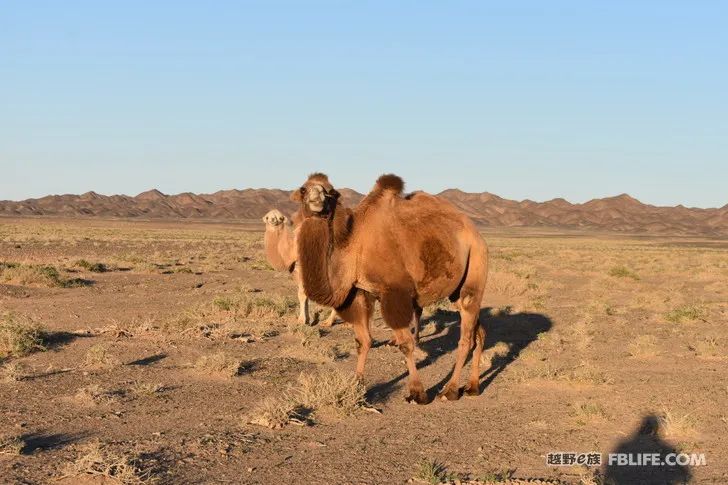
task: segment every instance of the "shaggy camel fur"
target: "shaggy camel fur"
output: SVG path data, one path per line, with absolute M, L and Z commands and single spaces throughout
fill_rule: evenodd
M 279 271 L 289 271 L 298 287 L 299 313 L 298 322 L 306 325 L 310 324 L 308 299 L 304 292 L 300 275 L 300 271 L 296 264 L 295 230 L 287 217 L 274 208 L 262 218 L 266 225 L 264 240 L 266 259 L 273 268 Z M 332 310 L 328 318 L 320 324 L 323 326 L 332 326 L 336 318 L 336 311 Z
M 361 376 L 371 344 L 369 321 L 371 317 L 374 299 L 380 300 L 383 318 L 394 331 L 397 344 L 405 356 L 409 375 L 409 400 L 424 404 L 429 400 L 419 377 L 414 358 L 415 341 L 408 327 L 424 306 L 446 296 L 455 303 L 460 313 L 460 337 L 453 374 L 439 396 L 452 401 L 460 397 L 460 375 L 469 352 L 473 350 L 470 378 L 466 391 L 470 396 L 479 394 L 479 365 L 486 332 L 479 321 L 480 306 L 486 283 L 487 269 L 487 245 L 470 219 L 445 200 L 420 192 L 403 197 L 403 181 L 395 175 L 384 175 L 378 179 L 373 189 L 355 209 L 346 209 L 338 201 L 339 195 L 324 174 L 312 174 L 301 188 L 292 194 L 292 199 L 300 203 L 303 220 L 297 234 L 298 260 L 306 296 L 319 303 L 336 308 L 340 316 L 353 326 L 358 348 L 357 375 Z

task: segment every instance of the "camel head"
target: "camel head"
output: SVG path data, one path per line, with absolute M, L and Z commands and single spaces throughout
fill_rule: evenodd
M 329 181 L 327 176 L 321 173 L 313 173 L 308 179 L 298 190 L 294 190 L 290 199 L 301 204 L 301 212 L 304 218 L 316 215 L 323 217 L 330 217 L 334 211 L 340 194 L 334 188 Z
M 268 227 L 276 227 L 287 222 L 288 219 L 277 209 L 273 209 L 266 213 L 262 220 Z

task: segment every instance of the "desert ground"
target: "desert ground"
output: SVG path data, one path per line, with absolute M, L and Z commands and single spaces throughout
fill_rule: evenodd
M 481 317 L 487 332 L 481 395 L 447 403 L 434 397 L 453 366 L 459 318 L 446 301 L 424 309 L 421 336 L 421 374 L 433 402 L 422 406 L 405 402 L 406 369 L 400 352 L 387 344 L 391 334 L 376 312 L 373 324 L 374 341 L 363 383 L 352 378 L 356 351 L 351 329 L 341 323 L 329 328 L 299 325 L 296 320 L 296 287 L 287 274 L 273 271 L 263 258 L 263 223 L 144 222 L 79 219 L 0 218 L 0 483 L 316 483 L 339 484 L 418 483 L 728 483 L 728 326 L 728 240 L 635 236 L 550 230 L 481 228 L 490 248 L 490 271 Z M 546 454 L 559 451 L 608 453 L 616 451 L 705 453 L 707 465 L 691 467 L 546 466 Z M 313 306 L 323 320 L 329 311 Z

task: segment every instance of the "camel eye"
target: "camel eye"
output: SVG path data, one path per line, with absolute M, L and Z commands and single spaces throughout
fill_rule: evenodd
M 306 188 L 305 186 L 301 186 L 299 190 L 302 196 L 303 195 L 306 193 Z

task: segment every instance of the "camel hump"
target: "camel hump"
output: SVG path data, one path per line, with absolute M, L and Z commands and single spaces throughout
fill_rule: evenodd
M 398 195 L 402 194 L 404 187 L 404 182 L 399 176 L 392 174 L 384 174 L 377 179 L 376 185 L 376 189 L 384 191 L 389 191 L 393 192 Z

